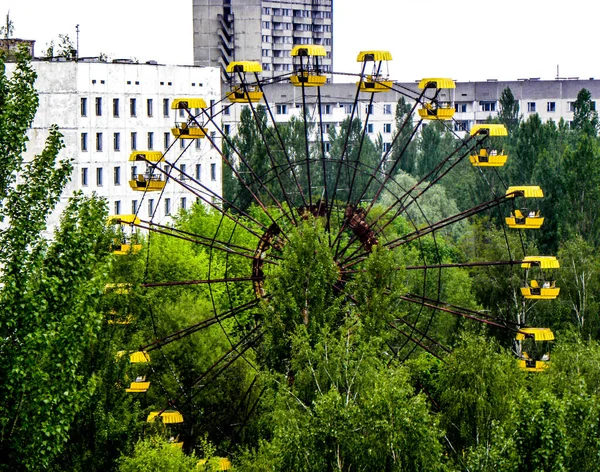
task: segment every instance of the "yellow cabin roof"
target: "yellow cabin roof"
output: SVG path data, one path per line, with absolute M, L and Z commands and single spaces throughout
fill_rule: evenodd
M 544 194 L 540 186 L 510 186 L 506 191 L 506 196 L 511 198 L 515 196 L 514 193 L 522 193 L 524 198 L 543 198 Z
M 115 224 L 132 224 L 137 225 L 141 223 L 141 221 L 136 215 L 132 214 L 122 214 L 116 215 L 109 216 L 108 221 L 108 225 Z
M 228 73 L 237 72 L 244 72 L 242 73 L 251 72 L 262 72 L 262 67 L 260 63 L 255 61 L 239 61 L 237 62 L 232 62 L 228 65 L 226 70 Z
M 147 422 L 154 422 L 157 417 L 161 419 L 164 424 L 183 423 L 184 421 L 183 417 L 181 413 L 175 410 L 166 410 L 161 413 L 160 411 L 151 412 L 147 418 Z
M 527 335 L 533 335 L 535 341 L 551 341 L 555 339 L 553 332 L 548 328 L 521 328 L 516 336 L 516 340 L 522 340 L 526 339 Z
M 559 261 L 553 256 L 526 256 L 523 260 L 521 267 L 525 269 L 529 269 L 533 266 L 538 266 L 542 269 L 558 269 L 560 266 Z
M 472 127 L 470 133 L 471 136 L 478 134 L 482 134 L 482 135 L 486 134 L 490 136 L 508 136 L 508 132 L 504 124 L 477 124 Z
M 131 354 L 130 355 L 130 362 L 133 363 L 145 363 L 150 362 L 150 357 L 148 353 L 144 351 L 138 351 Z
M 297 45 L 292 49 L 291 54 L 292 57 L 299 56 L 326 56 L 326 51 L 323 46 L 315 45 Z
M 357 62 L 374 61 L 387 61 L 392 60 L 392 54 L 388 51 L 382 51 L 372 50 L 370 51 L 362 51 L 358 54 L 357 58 Z
M 130 154 L 129 161 L 140 161 L 159 162 L 163 160 L 163 156 L 162 152 L 158 151 L 134 151 Z
M 202 108 L 206 108 L 207 104 L 203 98 L 178 98 L 174 99 L 171 105 L 171 109 L 181 109 Z
M 423 88 L 434 87 L 440 89 L 446 89 L 455 88 L 455 83 L 452 79 L 446 78 L 423 78 L 419 83 L 418 88 L 423 89 Z

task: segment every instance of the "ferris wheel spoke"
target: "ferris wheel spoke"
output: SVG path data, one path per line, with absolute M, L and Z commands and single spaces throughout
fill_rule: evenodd
M 140 220 L 140 223 L 147 225 L 147 227 L 158 228 L 159 230 L 163 230 L 171 234 L 178 234 L 188 236 L 194 240 L 194 242 L 204 241 L 208 247 L 235 249 L 249 253 L 253 253 L 255 249 L 243 246 L 227 241 L 220 240 L 215 237 L 210 237 L 204 236 L 174 227 L 153 222 L 152 221 Z M 274 255 L 272 257 L 276 259 L 282 259 L 278 256 Z M 259 235 L 256 236 L 260 239 Z
M 251 277 L 236 277 L 212 279 L 196 280 L 175 281 L 155 282 L 142 283 L 140 286 L 148 288 L 159 287 L 182 286 L 189 285 L 201 285 L 214 284 L 227 283 L 250 282 L 255 282 L 264 280 L 264 277 L 258 277 L 255 276 Z
M 237 156 L 241 162 L 252 176 L 259 184 L 270 198 L 280 210 L 283 216 L 289 219 L 289 214 L 283 208 L 277 199 L 258 177 L 255 171 L 237 149 L 232 141 L 227 134 L 223 133 L 219 126 L 209 114 L 203 109 L 202 111 L 217 130 L 230 148 Z M 276 220 L 271 214 L 265 204 L 242 177 L 239 171 L 234 164 L 217 145 L 217 143 L 209 136 L 207 136 L 212 145 L 217 149 L 220 155 L 230 168 L 239 181 L 268 218 L 275 224 Z
M 249 107 L 253 116 L 266 151 L 280 189 L 290 211 L 290 215 L 294 224 L 296 223 L 294 212 L 292 211 L 293 207 L 293 203 L 290 199 L 285 186 L 281 179 L 281 175 L 278 171 L 279 166 L 276 161 L 271 150 L 271 146 L 265 134 L 266 128 L 265 130 L 266 124 L 259 116 L 251 100 L 249 102 Z M 241 78 L 241 85 L 245 93 L 248 94 L 248 89 L 246 81 L 243 78 L 240 72 L 238 72 Z M 283 212 L 280 202 L 276 202 L 276 204 L 280 209 Z M 257 79 L 257 83 L 259 83 L 257 74 L 255 71 L 255 75 Z M 269 108 L 269 114 L 271 111 Z M 278 130 L 277 133 L 279 135 Z
M 391 249 L 410 242 L 416 239 L 424 236 L 434 231 L 439 230 L 463 220 L 498 206 L 509 200 L 505 195 L 484 203 L 429 225 L 418 229 L 401 237 L 388 241 L 384 245 Z
M 449 308 L 440 302 L 434 303 L 434 301 L 428 302 L 423 299 L 416 299 L 405 296 L 401 296 L 400 298 L 410 303 L 421 304 L 429 308 L 447 313 L 482 323 L 488 325 L 498 327 L 504 329 L 508 329 L 506 325 L 493 320 L 474 315 L 461 310 Z
M 196 387 L 195 392 L 190 396 L 193 398 L 200 392 L 209 381 L 213 381 L 235 362 L 241 357 L 243 357 L 246 351 L 252 347 L 262 338 L 263 334 L 260 330 L 262 326 L 259 324 L 248 333 L 216 361 L 212 365 L 193 381 L 192 388 Z M 205 384 L 201 385 L 204 380 Z
M 438 359 L 444 362 L 444 359 L 438 354 L 419 340 L 413 337 L 397 326 L 390 323 L 389 326 L 393 329 L 398 332 L 406 338 L 407 342 L 411 342 L 416 345 L 420 347 Z
M 273 114 L 272 109 L 269 103 L 261 82 L 258 78 L 258 76 L 255 72 L 255 76 L 260 90 L 263 94 L 266 109 L 269 116 L 279 143 L 281 147 L 281 150 L 287 162 L 289 171 L 290 171 L 295 188 L 298 190 L 300 197 L 304 205 L 306 206 L 307 202 L 301 185 L 296 174 L 295 166 L 292 162 L 286 145 L 284 142 L 278 126 Z M 291 204 L 289 208 L 292 208 Z
M 253 253 L 246 253 L 237 251 L 228 247 L 198 239 L 193 238 L 172 232 L 173 231 L 159 229 L 154 225 L 150 225 L 146 226 L 141 224 L 136 224 L 135 226 L 139 228 L 179 239 L 229 254 L 249 259 L 255 259 L 254 250 L 248 250 Z M 268 259 L 264 259 L 264 262 L 270 264 L 277 265 L 277 262 Z
M 366 67 L 366 62 L 363 62 L 359 80 L 358 82 L 350 116 L 348 123 L 348 127 L 344 141 L 340 157 L 340 163 L 337 167 L 335 182 L 332 191 L 330 207 L 328 213 L 332 212 L 335 200 L 344 161 L 344 157 L 347 151 L 351 129 L 351 126 L 354 120 L 359 99 L 361 86 L 364 80 L 364 76 Z
M 144 346 L 140 347 L 140 351 L 151 351 L 162 348 L 162 347 L 175 341 L 178 341 L 194 333 L 207 328 L 220 322 L 234 317 L 245 311 L 249 310 L 258 306 L 259 300 L 256 299 L 249 302 L 242 304 L 224 312 L 203 320 L 190 326 L 168 335 Z

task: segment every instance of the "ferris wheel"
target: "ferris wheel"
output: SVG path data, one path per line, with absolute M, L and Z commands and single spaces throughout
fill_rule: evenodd
M 254 127 L 250 141 L 262 159 L 251 158 L 243 141 L 223 128 L 221 113 L 213 113 L 201 97 L 176 99 L 171 106 L 186 116 L 171 129 L 176 140 L 207 140 L 218 152 L 236 187 L 221 196 L 190 174 L 175 172 L 177 156 L 169 152 L 135 151 L 129 159 L 145 172 L 132 176 L 131 187 L 134 191 L 160 193 L 169 182 L 194 194 L 214 220 L 209 227 L 171 226 L 135 215 L 115 215 L 110 221 L 121 227 L 114 249 L 115 254 L 133 254 L 148 265 L 152 254 L 141 242 L 151 246 L 154 233 L 199 247 L 206 256 L 206 270 L 187 280 L 146 271 L 140 286 L 147 292 L 201 287 L 210 315 L 169 332 L 150 331 L 139 335 L 139 350 L 131 354 L 131 362 L 152 364 L 155 357 L 177 356 L 177 350 L 168 348 L 216 327 L 224 332 L 228 344 L 204 370 L 190 373 L 185 389 L 176 377 L 173 391 L 161 384 L 167 398 L 163 410 L 150 412 L 149 422 L 162 418 L 164 423 L 181 423 L 208 385 L 238 362 L 282 370 L 281 360 L 261 351 L 263 340 L 282 344 L 298 325 L 339 324 L 342 320 L 328 309 L 333 305 L 360 318 L 353 308 L 365 297 L 361 286 L 364 274 L 379 270 L 371 262 L 377 258 L 388 261 L 384 278 L 376 288 L 389 309 L 377 321 L 378 329 L 384 329 L 389 356 L 401 362 L 420 350 L 442 359 L 450 350 L 434 329 L 449 319 L 463 319 L 508 331 L 515 340 L 515 351 L 524 370 L 541 371 L 548 365 L 547 353 L 539 347 L 521 347 L 524 342 L 548 342 L 555 338 L 548 328 L 527 327 L 523 311 L 511 320 L 453 302 L 449 281 L 454 269 L 505 266 L 524 271 L 519 292 L 525 301 L 554 299 L 560 293 L 551 273 L 560 266 L 555 257 L 524 254 L 519 258 L 509 247 L 503 260 L 456 261 L 443 254 L 446 231 L 475 215 L 497 212 L 502 214 L 506 232 L 539 229 L 545 220 L 538 210 L 525 210 L 528 203 L 544 196 L 541 188 L 534 186 L 508 187 L 499 192 L 493 187 L 489 199 L 437 220 L 422 209 L 422 202 L 435 186 L 452 177 L 453 169 L 465 161 L 487 182 L 486 172 L 497 172 L 509 158 L 500 146 L 508 131 L 502 124 L 476 124 L 465 137 L 456 135 L 456 146 L 413 185 L 398 177 L 404 155 L 424 124 L 439 121 L 453 134 L 454 96 L 455 82 L 448 78 L 424 78 L 412 88 L 394 83 L 385 71 L 392 56 L 388 51 L 362 51 L 357 58 L 361 71 L 351 75 L 357 83 L 347 119 L 337 129 L 335 150 L 323 116 L 324 102 L 321 92 L 333 73 L 325 73 L 320 63 L 326 52 L 322 46 L 305 45 L 293 47 L 294 72 L 262 80 L 260 62 L 245 61 L 228 64 L 231 84 L 221 103 L 223 110 L 243 106 Z M 367 134 L 370 115 L 358 120 L 359 106 L 372 106 L 376 95 L 392 91 L 402 95 L 412 106 L 387 149 L 375 149 Z M 296 93 L 298 114 L 292 122 L 280 122 L 269 99 L 269 88 L 283 83 Z M 135 394 L 148 391 L 150 373 L 129 386 Z M 148 237 L 136 240 L 138 228 L 148 232 Z

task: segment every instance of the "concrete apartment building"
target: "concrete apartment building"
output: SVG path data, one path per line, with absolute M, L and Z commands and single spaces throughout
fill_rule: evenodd
M 215 104 L 221 97 L 220 73 L 217 68 L 134 63 L 130 61 L 101 62 L 96 59 L 78 61 L 34 61 L 33 65 L 38 75 L 36 82 L 40 103 L 30 134 L 26 158 L 38 153 L 42 150 L 50 125 L 57 123 L 63 136 L 65 145 L 60 157 L 74 159 L 74 172 L 57 211 L 62 209 L 72 191 L 80 190 L 87 194 L 94 192 L 108 200 L 110 214 L 136 213 L 145 220 L 156 211 L 154 221 L 165 224 L 181 208 L 188 208 L 196 201 L 197 196 L 174 181 L 168 180 L 159 202 L 160 192 L 142 192 L 132 190 L 129 184 L 133 173 L 144 173 L 146 163 L 129 162 L 131 151 L 153 150 L 164 152 L 167 163 L 176 163 L 175 177 L 182 178 L 181 171 L 200 181 L 217 194 L 221 195 L 221 156 L 208 139 L 176 140 L 171 131 L 176 121 L 185 121 L 187 116 L 180 116 L 184 110 L 172 110 L 171 105 L 174 98 L 201 97 L 209 104 Z M 170 171 L 166 162 L 159 166 Z M 50 224 L 57 222 L 55 214 Z
M 223 72 L 223 77 L 227 78 L 225 70 L 229 63 L 235 61 L 257 61 L 262 63 L 264 77 L 271 77 L 292 72 L 291 50 L 295 45 L 310 44 L 322 45 L 327 50 L 327 57 L 322 59 L 325 72 L 331 70 L 333 58 L 333 0 L 194 0 L 193 6 L 194 24 L 194 65 L 220 67 Z

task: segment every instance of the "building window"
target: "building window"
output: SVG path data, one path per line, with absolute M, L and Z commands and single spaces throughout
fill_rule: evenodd
M 119 107 L 120 109 L 119 102 L 119 98 L 113 98 L 113 117 L 119 117 Z
M 187 201 L 186 197 L 181 197 L 180 202 L 180 208 L 185 210 L 186 209 Z
M 179 110 L 179 117 L 181 118 L 185 118 L 186 116 L 186 110 L 182 108 L 182 109 Z
M 392 114 L 392 105 L 390 104 L 384 104 L 383 107 L 383 114 L 390 115 Z
M 137 150 L 137 132 L 131 132 L 131 150 Z
M 454 124 L 454 131 L 460 132 L 467 131 L 468 131 L 468 121 L 455 121 Z
M 555 112 L 556 110 L 556 102 L 547 102 L 547 112 Z
M 384 133 L 391 133 L 392 129 L 392 127 L 391 123 L 384 123 L 383 128 Z
M 153 216 L 154 210 L 154 199 L 148 199 L 148 214 L 151 218 Z
M 130 101 L 130 116 L 132 117 L 136 117 L 137 115 L 137 107 L 136 98 L 131 98 Z
M 186 164 L 180 164 L 180 178 L 181 180 L 185 180 L 187 179 L 186 172 Z
M 82 168 L 81 171 L 81 185 L 83 186 L 87 186 L 88 184 L 88 168 Z
M 121 184 L 120 167 L 121 166 L 115 166 L 114 169 L 114 184 L 115 186 L 119 186 Z
M 164 135 L 164 146 L 165 150 L 169 148 L 170 144 L 170 140 L 171 134 L 170 132 L 165 132 Z
M 135 165 L 131 167 L 131 180 L 136 180 L 137 176 L 137 165 L 136 167 Z
M 82 97 L 80 101 L 80 110 L 81 116 L 87 116 L 87 99 L 86 97 Z
M 138 201 L 136 200 L 132 200 L 132 212 L 133 214 L 137 214 L 138 208 Z
M 114 213 L 115 215 L 119 215 L 120 214 L 121 206 L 121 202 L 117 200 L 117 201 L 114 202 Z
M 113 141 L 114 151 L 120 151 L 120 132 L 119 134 L 118 132 L 113 134 Z
M 195 178 L 197 181 L 201 181 L 201 164 L 196 164 L 195 167 Z
M 183 149 L 186 147 L 186 143 L 184 139 L 180 139 L 180 148 Z
M 212 181 L 216 181 L 216 165 L 215 163 L 211 163 L 210 171 L 211 179 Z
M 88 134 L 86 133 L 81 133 L 80 139 L 81 143 L 81 151 L 87 151 L 88 149 Z
M 281 105 L 276 105 L 276 114 L 284 115 L 288 113 L 286 104 L 279 104 Z
M 223 127 L 224 134 L 228 135 L 229 133 L 230 135 L 230 126 L 229 124 L 225 124 Z
M 368 114 L 372 114 L 373 112 L 373 105 L 371 104 L 367 104 L 365 108 L 365 113 Z
M 148 149 L 151 150 L 153 149 L 154 143 L 154 133 L 152 132 L 148 132 L 147 135 L 147 141 Z
M 103 168 L 97 168 L 96 171 L 96 185 L 99 186 L 103 186 Z
M 164 202 L 164 206 L 165 216 L 167 216 L 171 214 L 171 199 L 169 198 L 165 198 Z
M 391 143 L 387 142 L 384 142 L 383 145 L 383 151 L 387 153 L 388 152 L 391 150 Z
M 95 110 L 96 116 L 102 116 L 102 97 L 96 97 L 95 100 Z
M 148 117 L 152 117 L 153 115 L 153 99 L 147 99 L 147 115 Z
M 195 139 L 195 145 L 196 149 L 200 149 L 201 148 L 201 144 L 202 140 L 200 139 Z
M 481 111 L 486 112 L 495 112 L 496 110 L 496 102 L 494 101 L 480 101 L 480 105 Z
M 101 152 L 103 149 L 103 144 L 102 142 L 103 138 L 103 134 L 101 133 L 96 133 L 96 151 Z
M 367 126 L 367 130 L 366 128 L 367 133 L 373 133 L 374 131 L 374 127 L 372 123 L 368 123 Z
M 455 112 L 458 113 L 466 113 L 467 111 L 467 104 L 465 103 L 455 103 Z
M 163 116 L 165 117 L 169 117 L 169 100 L 170 99 L 166 98 L 164 99 L 163 100 Z
M 527 111 L 531 113 L 537 112 L 536 111 L 536 102 L 528 102 L 527 105 Z
M 332 109 L 330 104 L 325 104 L 324 106 L 323 104 L 321 109 L 323 114 L 324 114 L 328 115 L 332 113 Z
M 353 105 L 351 104 L 344 104 L 343 106 L 345 115 L 346 114 L 350 114 L 352 113 Z

